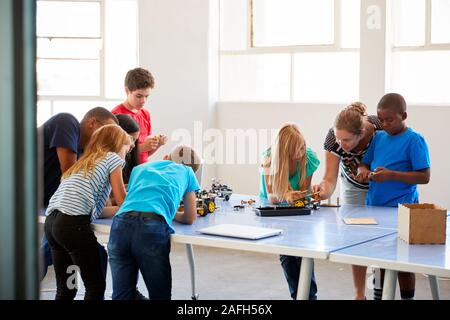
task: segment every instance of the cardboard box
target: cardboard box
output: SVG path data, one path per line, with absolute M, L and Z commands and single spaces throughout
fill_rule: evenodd
M 410 244 L 445 244 L 446 240 L 446 219 L 447 211 L 445 209 L 433 204 L 399 204 L 398 209 L 398 232 L 399 238 Z

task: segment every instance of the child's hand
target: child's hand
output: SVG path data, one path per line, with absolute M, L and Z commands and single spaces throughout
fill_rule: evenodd
M 148 150 L 150 151 L 154 151 L 154 150 L 158 149 L 159 145 L 159 141 L 158 137 L 154 136 L 148 136 L 143 143 L 143 147 Z
M 167 143 L 168 139 L 169 138 L 165 135 L 162 134 L 157 136 L 159 141 L 159 146 L 165 145 Z
M 377 182 L 383 182 L 391 180 L 393 180 L 392 173 L 393 175 L 393 171 L 385 168 L 383 167 L 377 167 L 373 173 L 371 174 L 370 179 Z
M 367 168 L 362 166 L 358 168 L 358 170 L 357 174 L 355 178 L 358 182 L 363 183 L 368 183 L 371 176 L 371 171 Z
M 298 200 L 304 198 L 307 194 L 307 190 L 303 191 L 291 191 L 286 194 L 286 201 L 291 205 L 293 205 L 297 199 Z
M 314 199 L 318 201 L 319 201 L 324 198 L 324 190 L 321 189 L 320 185 L 313 185 L 311 188 L 311 194 L 312 194 Z

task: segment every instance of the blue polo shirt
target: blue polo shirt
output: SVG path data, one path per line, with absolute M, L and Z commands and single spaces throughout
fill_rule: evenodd
M 390 135 L 384 131 L 378 131 L 373 139 L 371 144 L 364 157 L 361 162 L 368 165 L 373 172 L 377 167 L 384 167 L 391 170 L 405 172 L 416 171 L 430 168 L 430 158 L 427 144 L 423 136 L 409 127 L 405 132 L 397 135 Z M 419 197 L 416 184 L 409 184 L 397 181 L 391 181 L 381 182 L 369 181 L 369 190 L 366 199 L 366 205 L 397 207 L 399 203 L 419 203 Z
M 164 217 L 168 225 L 172 228 L 172 222 L 182 199 L 186 193 L 196 191 L 200 189 L 197 179 L 193 171 L 190 167 L 165 160 L 142 164 L 134 168 L 130 176 L 127 195 L 122 205 L 116 215 L 120 215 L 130 211 L 149 212 L 153 212 Z
M 51 118 L 38 128 L 39 135 L 43 135 L 44 171 L 44 206 L 47 207 L 50 200 L 60 184 L 61 176 L 60 162 L 55 148 L 66 148 L 79 155 L 82 151 L 78 149 L 80 137 L 80 124 L 76 118 L 72 115 L 67 113 L 59 113 Z

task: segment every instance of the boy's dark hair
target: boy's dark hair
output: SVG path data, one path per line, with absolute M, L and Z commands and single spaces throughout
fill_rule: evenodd
M 407 107 L 406 102 L 402 95 L 401 95 L 397 93 L 389 93 L 385 95 L 384 95 L 379 102 L 377 108 L 380 109 L 390 109 L 396 112 L 401 114 L 405 112 L 406 112 Z
M 146 89 L 148 88 L 153 89 L 154 87 L 154 78 L 152 74 L 147 70 L 142 68 L 134 68 L 136 69 L 129 70 L 126 75 L 125 80 L 125 86 L 132 92 L 139 89 Z
M 115 115 L 105 108 L 101 107 L 95 107 L 87 112 L 84 117 L 83 116 L 82 122 L 86 121 L 92 118 L 94 118 L 100 122 L 102 123 L 106 121 L 112 119 L 116 124 L 120 124 L 119 123 Z

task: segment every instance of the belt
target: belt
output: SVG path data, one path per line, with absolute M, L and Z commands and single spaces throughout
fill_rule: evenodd
M 151 212 L 143 212 L 131 211 L 126 213 L 126 215 L 133 217 L 138 217 L 147 218 L 155 220 L 162 222 L 166 222 L 165 221 L 164 217 L 158 214 Z

